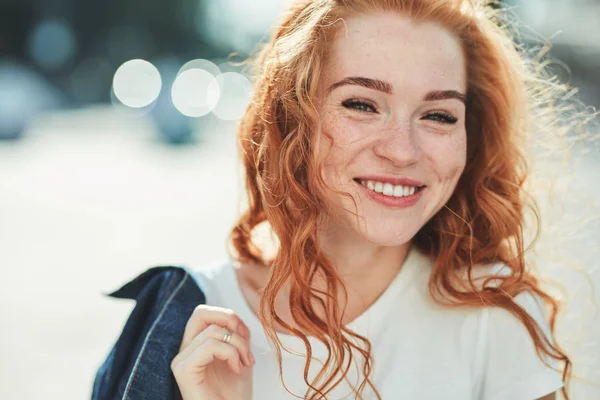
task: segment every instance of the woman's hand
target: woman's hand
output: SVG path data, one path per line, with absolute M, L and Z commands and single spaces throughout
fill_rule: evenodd
M 200 305 L 195 309 L 186 326 L 179 352 L 171 363 L 171 368 L 182 396 L 183 400 L 246 400 L 252 399 L 252 371 L 255 361 L 250 349 L 250 331 L 240 318 L 231 310 L 219 307 Z M 232 333 L 228 343 L 225 342 L 227 329 Z

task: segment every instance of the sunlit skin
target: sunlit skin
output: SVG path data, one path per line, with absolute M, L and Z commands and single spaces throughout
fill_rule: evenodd
M 328 154 L 322 175 L 328 185 L 349 194 L 356 200 L 358 217 L 354 215 L 354 202 L 347 197 L 330 191 L 327 199 L 329 219 L 323 225 L 323 248 L 335 263 L 349 289 L 354 288 L 361 298 L 371 302 L 379 296 L 399 269 L 406 255 L 410 240 L 425 223 L 440 210 L 451 196 L 464 169 L 466 156 L 465 99 L 467 87 L 465 60 L 460 41 L 442 26 L 434 23 L 417 23 L 395 13 L 383 13 L 346 18 L 329 47 L 329 54 L 320 85 L 319 100 L 323 132 L 333 139 L 333 147 L 322 150 Z M 407 178 L 424 184 L 417 202 L 409 207 L 400 208 L 383 205 L 367 196 L 367 189 L 356 182 L 356 178 L 374 176 L 384 179 Z M 359 314 L 369 304 L 357 305 L 354 314 Z
M 328 217 L 321 226 L 321 246 L 337 268 L 349 295 L 347 308 L 342 321 L 349 323 L 362 313 L 378 298 L 398 272 L 406 256 L 411 238 L 449 199 L 464 168 L 466 156 L 465 107 L 464 98 L 467 89 L 465 63 L 460 43 L 451 33 L 439 25 L 431 23 L 415 23 L 398 14 L 386 13 L 347 18 L 331 42 L 317 98 L 323 126 L 323 134 L 329 135 L 335 143 L 333 147 L 320 149 L 327 154 L 323 175 L 326 183 L 333 188 L 351 194 L 357 202 L 359 218 L 355 218 L 353 201 L 330 190 L 326 199 Z M 409 208 L 389 208 L 370 199 L 363 188 L 353 179 L 370 175 L 413 179 L 425 185 L 417 202 Z M 244 295 L 253 311 L 258 314 L 258 292 L 268 280 L 268 270 L 245 265 L 237 271 Z M 276 305 L 277 313 L 288 323 L 294 326 L 284 290 Z M 277 331 L 286 332 L 283 328 L 276 325 Z

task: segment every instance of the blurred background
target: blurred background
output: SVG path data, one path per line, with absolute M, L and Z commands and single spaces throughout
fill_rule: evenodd
M 183 264 L 198 268 L 226 256 L 226 236 L 240 209 L 241 182 L 235 144 L 236 125 L 251 95 L 251 82 L 237 62 L 244 60 L 258 43 L 268 38 L 270 28 L 290 0 L 102 0 L 0 0 L 0 266 L 2 270 L 0 356 L 0 399 L 89 399 L 94 375 L 121 330 L 133 303 L 103 297 L 152 265 Z M 534 171 L 549 182 L 559 201 L 541 195 L 540 204 L 547 217 L 539 257 L 548 273 L 565 285 L 572 296 L 562 332 L 577 363 L 575 370 L 583 379 L 574 383 L 575 399 L 600 399 L 600 325 L 593 306 L 592 282 L 600 289 L 598 201 L 600 194 L 600 148 L 593 136 L 570 145 L 567 159 L 564 153 L 554 155 L 554 167 Z M 579 88 L 582 102 L 600 109 L 600 0 L 516 0 L 508 2 L 531 31 L 553 42 L 552 55 L 569 67 L 558 65 L 558 75 Z

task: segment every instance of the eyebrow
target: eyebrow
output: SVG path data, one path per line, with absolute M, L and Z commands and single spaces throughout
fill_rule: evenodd
M 383 92 L 387 94 L 392 94 L 392 86 L 387 82 L 377 79 L 368 78 L 364 77 L 347 77 L 333 84 L 329 87 L 328 92 L 332 91 L 338 87 L 346 85 L 356 85 Z
M 328 89 L 328 93 L 341 86 L 348 85 L 356 85 L 379 91 L 387 94 L 391 94 L 393 93 L 391 84 L 385 81 L 377 79 L 362 77 L 347 77 L 331 85 Z M 433 90 L 426 94 L 423 99 L 426 101 L 433 101 L 451 99 L 456 99 L 466 104 L 466 95 L 456 90 Z

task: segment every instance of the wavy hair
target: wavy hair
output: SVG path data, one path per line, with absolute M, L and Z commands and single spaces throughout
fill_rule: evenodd
M 316 150 L 320 143 L 318 114 L 314 102 L 327 53 L 327 40 L 346 16 L 377 11 L 396 12 L 418 21 L 434 21 L 446 27 L 461 40 L 467 63 L 468 88 L 467 121 L 467 161 L 465 169 L 450 200 L 413 238 L 412 244 L 435 260 L 428 289 L 437 302 L 449 307 L 501 307 L 514 315 L 526 326 L 541 359 L 550 358 L 560 363 L 565 384 L 561 393 L 567 398 L 572 365 L 570 359 L 556 343 L 554 331 L 560 303 L 540 288 L 539 282 L 526 266 L 525 216 L 529 210 L 534 217 L 533 232 L 538 232 L 539 219 L 536 205 L 525 189 L 528 172 L 524 149 L 530 132 L 565 132 L 574 126 L 560 126 L 555 100 L 569 94 L 569 88 L 548 76 L 539 59 L 531 58 L 519 43 L 503 10 L 487 1 L 448 0 L 302 0 L 294 2 L 254 61 L 256 77 L 254 96 L 241 121 L 238 135 L 249 205 L 231 231 L 231 246 L 239 261 L 261 265 L 269 269 L 269 279 L 260 296 L 259 317 L 271 342 L 275 344 L 281 374 L 281 345 L 275 330 L 276 322 L 304 342 L 307 350 L 304 379 L 309 388 L 304 398 L 322 399 L 345 378 L 351 365 L 353 348 L 364 357 L 363 379 L 354 392 L 360 398 L 367 384 L 379 395 L 371 380 L 372 364 L 371 344 L 368 339 L 344 327 L 337 300 L 339 292 L 348 295 L 334 267 L 318 246 L 317 230 L 324 205 L 322 200 L 325 187 L 320 171 L 322 162 Z M 549 309 L 552 340 L 548 339 L 533 318 L 512 299 L 524 290 L 539 297 Z M 314 381 L 307 380 L 312 352 L 306 333 L 325 343 L 329 355 Z M 471 274 L 478 266 L 502 261 L 511 271 L 510 275 L 488 277 L 481 286 L 475 284 Z M 275 235 L 278 245 L 274 256 L 269 258 L 254 237 L 254 231 L 265 222 Z M 284 322 L 275 311 L 275 300 L 285 285 L 289 285 L 289 307 L 299 330 Z M 318 275 L 325 280 L 327 290 L 319 290 L 312 284 Z M 314 304 L 321 306 L 327 319 L 320 318 Z M 352 338 L 365 345 L 359 347 Z

